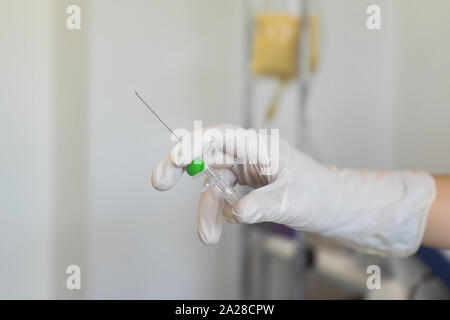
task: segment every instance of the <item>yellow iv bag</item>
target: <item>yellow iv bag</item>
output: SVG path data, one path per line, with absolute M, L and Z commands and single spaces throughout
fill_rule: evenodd
M 286 14 L 261 13 L 256 15 L 255 20 L 255 29 L 253 41 L 253 48 L 251 66 L 252 72 L 257 75 L 273 76 L 284 79 L 288 79 L 295 76 L 297 71 L 298 59 L 299 27 L 300 20 L 298 16 Z
M 266 111 L 266 119 L 272 119 L 277 110 L 278 101 L 285 87 L 289 81 L 297 75 L 299 59 L 300 17 L 292 14 L 274 13 L 260 13 L 255 15 L 255 21 L 251 62 L 251 70 L 254 75 L 274 77 L 279 79 L 280 83 Z M 308 17 L 308 26 L 309 28 L 307 44 L 308 65 L 311 72 L 315 70 L 317 66 L 318 56 L 318 21 L 317 17 Z

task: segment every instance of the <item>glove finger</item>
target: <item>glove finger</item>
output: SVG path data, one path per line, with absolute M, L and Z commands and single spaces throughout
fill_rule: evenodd
M 251 224 L 265 222 L 278 222 L 283 206 L 282 201 L 276 191 L 276 182 L 257 189 L 251 192 L 241 199 L 235 207 L 231 208 L 231 212 L 237 222 L 242 223 Z M 227 206 L 226 210 L 230 210 Z M 225 213 L 230 215 L 230 212 Z
M 235 224 L 239 223 L 238 216 L 237 218 L 237 214 L 234 210 L 233 212 L 233 206 L 232 206 L 225 201 L 224 204 L 223 211 L 223 215 L 226 221 L 231 224 Z
M 215 245 L 219 240 L 221 235 L 223 220 L 222 218 L 223 214 L 223 206 L 224 200 L 220 192 L 211 186 L 201 194 L 198 209 L 198 215 L 197 232 L 200 239 L 205 245 Z
M 180 167 L 175 166 L 171 160 L 170 154 L 168 154 L 158 162 L 158 163 L 154 168 L 152 172 L 152 184 L 154 188 L 161 191 L 165 191 L 171 188 L 176 185 L 176 184 L 180 179 L 183 173 L 184 169 Z

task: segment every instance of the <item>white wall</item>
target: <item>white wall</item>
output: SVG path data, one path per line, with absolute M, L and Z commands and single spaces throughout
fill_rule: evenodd
M 89 140 L 87 128 L 88 114 L 87 92 L 88 78 L 86 57 L 87 53 L 86 39 L 89 31 L 84 24 L 85 0 L 51 0 L 51 30 L 52 94 L 53 98 L 52 111 L 52 123 L 53 133 L 52 137 L 53 151 L 52 155 L 53 161 L 52 167 L 53 179 L 52 184 L 54 217 L 52 223 L 54 235 L 52 249 L 54 257 L 52 275 L 54 283 L 53 289 L 55 297 L 68 299 L 75 298 L 83 298 L 89 287 L 89 282 L 82 281 L 83 290 L 67 290 L 66 283 L 67 276 L 66 270 L 69 265 L 78 265 L 82 272 L 82 280 L 86 279 L 85 275 L 87 271 L 87 202 L 89 189 L 88 184 L 88 146 Z M 66 21 L 69 16 L 66 12 L 67 7 L 74 4 L 81 6 L 82 20 L 81 30 L 69 30 L 66 26 Z
M 425 1 L 414 0 L 400 2 L 398 7 L 396 52 L 395 61 L 396 83 L 395 108 L 395 145 L 394 149 L 395 159 L 395 166 L 419 170 L 428 170 L 434 173 L 450 173 L 450 92 L 449 88 L 450 78 L 450 25 L 449 20 L 450 2 L 445 0 Z
M 200 187 L 199 182 L 186 179 L 171 193 L 161 194 L 152 189 L 150 182 L 151 168 L 172 146 L 165 131 L 131 94 L 134 89 L 140 89 L 174 126 L 190 128 L 194 119 L 203 119 L 206 125 L 222 121 L 239 122 L 239 65 L 241 37 L 239 1 L 216 3 L 198 0 L 194 7 L 191 2 L 167 1 L 137 1 L 133 6 L 127 1 L 95 1 L 87 5 L 81 1 L 71 1 L 81 5 L 83 17 L 82 31 L 68 31 L 65 27 L 67 1 L 1 1 L 0 29 L 3 46 L 1 52 L 1 144 L 4 149 L 1 156 L 0 296 L 6 298 L 104 298 L 108 297 L 137 298 L 206 298 L 238 296 L 238 228 L 226 228 L 223 241 L 217 247 L 205 248 L 196 237 L 196 208 Z M 65 290 L 65 269 L 70 263 L 82 266 L 83 288 L 82 293 Z M 84 233 L 89 212 L 89 233 Z
M 2 44 L 0 52 L 0 179 L 0 298 L 47 298 L 51 296 L 52 240 L 52 180 L 51 163 L 52 159 L 51 134 L 52 127 L 51 120 L 50 58 L 49 3 L 45 1 L 31 1 L 1 0 L 0 5 L 0 39 Z
M 428 1 L 415 0 L 411 1 L 363 1 L 353 0 L 337 1 L 325 0 L 321 2 L 323 20 L 321 66 L 314 84 L 310 105 L 313 136 L 325 162 L 345 166 L 376 168 L 401 168 L 430 171 L 434 173 L 450 173 L 450 167 L 450 105 L 450 91 L 448 85 L 450 78 L 450 44 L 447 40 L 450 33 L 448 18 L 450 3 L 444 0 Z M 365 9 L 370 4 L 379 4 L 382 14 L 382 31 L 370 31 L 365 28 Z
M 391 1 L 362 1 L 356 0 L 334 1 L 322 1 L 322 44 L 320 66 L 311 94 L 310 111 L 312 134 L 323 161 L 330 164 L 346 167 L 381 169 L 391 167 L 392 159 L 391 145 L 392 136 L 393 62 L 395 25 L 394 24 L 396 12 Z M 371 4 L 378 4 L 382 9 L 382 30 L 372 32 L 366 28 L 366 8 Z
M 201 186 L 186 176 L 174 190 L 163 194 L 153 189 L 150 181 L 152 166 L 174 146 L 168 132 L 136 98 L 132 92 L 137 89 L 174 128 L 192 129 L 194 120 L 203 120 L 205 125 L 238 121 L 240 110 L 240 46 L 242 42 L 240 1 L 212 1 L 206 0 L 184 1 L 93 1 L 87 9 L 90 33 L 89 42 L 89 131 L 90 141 L 89 156 L 90 198 L 89 263 L 89 298 L 238 298 L 238 227 L 225 228 L 220 244 L 214 247 L 205 247 L 199 241 L 196 232 L 196 208 Z

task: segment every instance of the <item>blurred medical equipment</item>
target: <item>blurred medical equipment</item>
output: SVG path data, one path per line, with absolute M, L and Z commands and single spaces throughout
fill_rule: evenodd
M 299 16 L 288 14 L 257 13 L 255 17 L 255 26 L 251 67 L 252 72 L 256 75 L 270 76 L 277 77 L 281 79 L 288 79 L 295 76 L 297 72 L 298 59 L 297 55 L 298 49 L 299 25 Z
M 291 12 L 287 10 L 272 12 L 264 8 L 257 11 L 254 16 L 252 48 L 250 65 L 253 75 L 274 78 L 278 80 L 279 84 L 265 112 L 265 118 L 267 122 L 273 119 L 277 111 L 280 98 L 288 83 L 297 76 L 300 71 L 303 74 L 312 73 L 316 70 L 318 62 L 318 19 L 317 15 L 305 14 L 301 17 L 298 12 Z M 298 59 L 300 55 L 304 59 Z
M 291 140 L 296 147 L 308 153 L 319 154 L 308 134 L 307 104 L 312 76 L 318 68 L 319 52 L 319 17 L 317 7 L 317 0 L 246 0 L 246 54 L 248 65 L 245 81 L 244 119 L 246 127 L 251 128 L 277 126 L 285 126 L 284 135 L 292 129 L 295 137 Z M 305 235 L 279 225 L 259 225 L 257 226 L 244 226 L 242 236 L 242 289 L 244 298 L 269 298 L 270 284 L 276 276 L 270 266 L 283 261 L 282 266 L 290 268 L 286 275 L 289 279 L 283 298 L 301 299 L 305 297 L 305 270 L 312 257 L 309 251 L 305 250 Z M 278 123 L 275 115 L 282 112 L 282 108 L 293 119 L 299 119 L 286 128 L 285 123 Z M 264 92 L 275 90 L 266 107 L 267 96 Z M 260 110 L 260 104 L 265 105 L 265 110 Z M 260 115 L 264 115 L 262 121 L 258 120 Z M 255 269 L 259 275 L 255 277 Z M 280 256 L 279 252 L 286 253 Z
M 235 206 L 239 200 L 239 196 L 236 190 L 230 185 L 226 179 L 212 168 L 205 163 L 204 158 L 196 157 L 186 168 L 186 172 L 191 176 L 197 176 L 204 175 L 209 179 L 202 191 L 203 193 L 208 187 L 213 187 L 220 192 L 221 192 L 224 198 L 231 206 Z M 138 93 L 136 90 L 134 93 L 140 100 L 155 116 L 172 134 L 180 142 L 182 141 L 182 137 L 178 137 L 170 127 L 166 123 L 145 101 Z M 202 152 L 214 152 L 214 146 L 212 142 L 207 144 Z

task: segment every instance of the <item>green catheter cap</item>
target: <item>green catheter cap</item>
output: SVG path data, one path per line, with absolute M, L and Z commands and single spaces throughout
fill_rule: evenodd
M 193 176 L 199 173 L 204 170 L 205 165 L 204 161 L 200 158 L 195 158 L 186 168 L 186 172 L 191 176 Z

